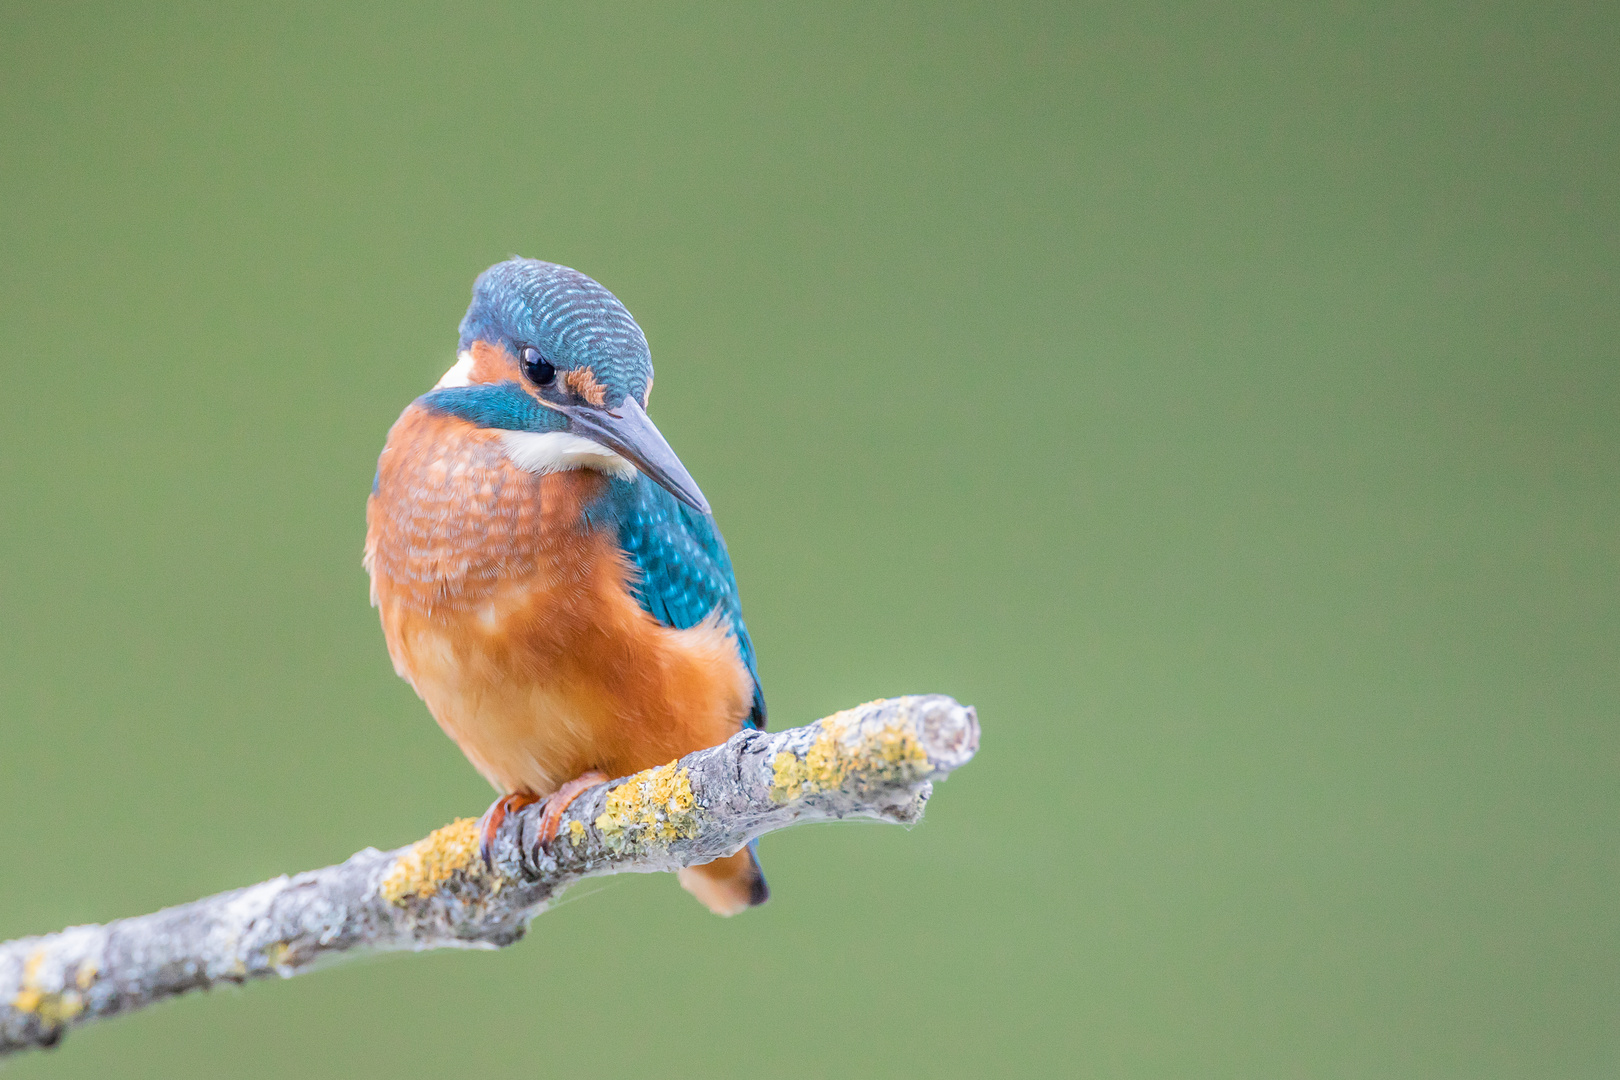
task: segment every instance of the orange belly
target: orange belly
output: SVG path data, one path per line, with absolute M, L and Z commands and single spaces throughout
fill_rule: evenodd
M 591 471 L 572 471 L 538 476 L 518 470 L 505 459 L 497 437 L 468 424 L 412 409 L 396 425 L 379 466 L 378 487 L 368 505 L 367 564 L 391 657 L 443 728 L 496 789 L 544 795 L 593 767 L 618 777 L 723 741 L 740 728 L 751 704 L 751 678 L 724 623 L 715 616 L 685 631 L 663 627 L 638 605 L 628 589 L 631 571 L 611 530 L 585 528 L 581 512 L 606 481 Z

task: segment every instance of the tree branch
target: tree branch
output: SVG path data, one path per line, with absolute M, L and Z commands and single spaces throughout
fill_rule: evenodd
M 188 990 L 276 975 L 290 977 L 349 953 L 453 947 L 495 948 L 514 943 L 554 896 L 581 878 L 629 872 L 670 871 L 733 853 L 756 836 L 797 823 L 859 816 L 911 825 L 920 819 L 935 781 L 967 762 L 978 748 L 979 730 L 975 712 L 942 695 L 876 700 L 800 728 L 774 733 L 745 730 L 722 745 L 586 791 L 566 812 L 558 839 L 544 852 L 534 845 L 540 806 L 509 816 L 496 838 L 493 870 L 479 859 L 475 821 L 463 818 L 404 848 L 384 853 L 368 847 L 337 866 L 276 879 L 146 915 L 0 944 L 0 1054 L 56 1043 L 67 1027 L 137 1009 Z

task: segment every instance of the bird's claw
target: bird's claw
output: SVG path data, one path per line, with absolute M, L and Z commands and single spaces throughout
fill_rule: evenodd
M 500 828 L 507 816 L 537 802 L 544 803 L 538 827 L 537 846 L 542 852 L 558 834 L 563 814 L 577 797 L 590 788 L 610 778 L 600 770 L 591 770 L 566 783 L 555 792 L 543 798 L 524 792 L 513 792 L 499 798 L 490 805 L 478 822 L 479 854 L 486 868 L 494 869 L 494 842 Z
M 494 841 L 500 827 L 509 814 L 538 801 L 538 797 L 531 794 L 514 792 L 503 796 L 494 801 L 480 819 L 478 825 L 479 853 L 486 869 L 493 869 L 493 851 Z
M 571 804 L 584 792 L 594 786 L 611 779 L 601 770 L 590 770 L 563 785 L 555 792 L 545 798 L 537 830 L 537 849 L 546 850 L 559 833 L 562 816 Z

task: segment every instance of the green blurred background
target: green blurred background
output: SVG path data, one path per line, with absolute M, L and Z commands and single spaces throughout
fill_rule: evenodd
M 652 412 L 714 502 L 736 562 L 776 727 L 896 692 L 946 691 L 980 707 L 984 747 L 911 832 L 871 824 L 791 830 L 763 842 L 774 901 L 732 922 L 713 919 L 664 876 L 582 885 L 509 951 L 383 959 L 176 1003 L 86 1030 L 11 1067 L 17 1077 L 508 1075 L 1323 1077 L 1597 1077 L 1620 1071 L 1620 124 L 1620 15 L 1613 6 L 1404 3 L 1327 5 L 288 5 L 5 5 L 0 45 L 0 938 L 135 913 L 415 838 L 492 795 L 390 668 L 359 564 L 366 492 L 387 425 L 448 366 L 473 276 L 513 252 L 578 266 L 619 293 L 647 330 L 660 376 Z

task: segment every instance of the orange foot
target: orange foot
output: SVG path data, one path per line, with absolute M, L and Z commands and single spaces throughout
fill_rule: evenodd
M 610 779 L 604 772 L 593 769 L 562 785 L 557 791 L 546 797 L 539 821 L 537 843 L 541 849 L 548 847 L 559 831 L 562 815 L 576 798 L 589 788 Z
M 485 812 L 478 823 L 479 847 L 480 854 L 487 868 L 493 868 L 493 843 L 499 828 L 508 814 L 519 810 L 538 801 L 539 797 L 526 792 L 514 792 L 497 799 Z

